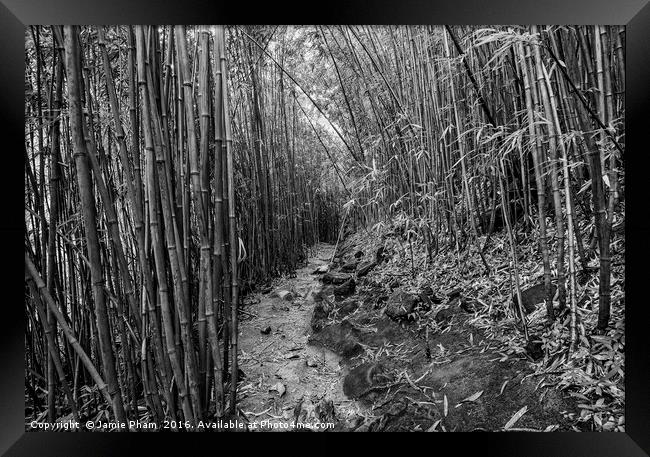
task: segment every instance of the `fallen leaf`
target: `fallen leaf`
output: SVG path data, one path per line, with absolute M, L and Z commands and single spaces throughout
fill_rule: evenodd
M 485 391 L 479 391 L 469 397 L 466 398 L 460 401 L 462 402 L 459 403 L 469 402 L 473 402 L 477 400 L 483 393 Z
M 507 430 L 513 426 L 527 411 L 527 406 L 524 406 L 513 415 L 509 421 L 505 424 L 504 429 Z
M 500 390 L 499 396 L 502 395 L 505 388 L 509 381 L 510 380 L 506 380 L 503 384 Z

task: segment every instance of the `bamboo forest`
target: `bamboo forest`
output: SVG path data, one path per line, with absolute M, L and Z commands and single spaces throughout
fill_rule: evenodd
M 625 26 L 482 26 L 233 26 L 61 26 L 33 25 L 25 28 L 25 282 L 25 426 L 27 431 L 141 432 L 262 431 L 625 431 L 625 169 Z

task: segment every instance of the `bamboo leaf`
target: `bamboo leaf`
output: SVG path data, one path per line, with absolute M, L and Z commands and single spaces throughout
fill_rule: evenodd
M 459 403 L 469 402 L 473 402 L 477 400 L 477 399 L 481 397 L 484 391 L 482 390 L 460 401 L 462 402 Z
M 511 428 L 527 411 L 528 407 L 524 406 L 514 414 L 506 424 L 505 423 L 504 429 L 507 430 Z

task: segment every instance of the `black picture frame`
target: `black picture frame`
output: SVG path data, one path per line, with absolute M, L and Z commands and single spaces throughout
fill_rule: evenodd
M 4 173 L 0 179 L 0 196 L 4 217 L 0 217 L 1 251 L 5 267 L 1 276 L 0 321 L 0 452 L 8 456 L 86 456 L 126 455 L 138 444 L 145 445 L 148 455 L 159 454 L 157 448 L 182 455 L 199 454 L 197 446 L 207 444 L 210 454 L 233 455 L 222 446 L 238 444 L 238 454 L 248 454 L 251 445 L 264 444 L 264 454 L 295 453 L 309 455 L 315 452 L 348 450 L 348 444 L 334 444 L 332 434 L 314 433 L 297 437 L 284 434 L 255 434 L 244 440 L 235 434 L 203 434 L 159 433 L 153 434 L 24 432 L 24 281 L 19 240 L 24 234 L 24 206 L 20 203 L 19 188 L 23 188 L 24 130 L 24 50 L 25 26 L 32 24 L 201 24 L 206 23 L 387 24 L 626 24 L 626 141 L 625 172 L 627 217 L 626 226 L 626 433 L 528 433 L 522 432 L 421 435 L 395 438 L 389 435 L 348 434 L 369 454 L 369 446 L 397 446 L 397 452 L 433 454 L 443 452 L 442 445 L 453 452 L 479 451 L 481 455 L 518 456 L 641 456 L 650 454 L 650 356 L 647 288 L 650 253 L 650 212 L 648 208 L 648 148 L 646 138 L 650 105 L 650 7 L 647 0 L 495 0 L 488 3 L 480 0 L 431 1 L 405 0 L 396 1 L 340 0 L 313 4 L 268 2 L 261 4 L 199 0 L 164 2 L 151 0 L 0 0 L 0 123 L 3 129 L 0 158 Z

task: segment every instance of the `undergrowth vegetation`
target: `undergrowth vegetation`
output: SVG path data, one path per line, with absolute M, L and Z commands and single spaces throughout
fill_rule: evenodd
M 518 313 L 513 303 L 514 282 L 506 232 L 496 233 L 479 237 L 485 260 L 491 267 L 488 275 L 480 256 L 469 249 L 456 250 L 448 242 L 434 253 L 417 227 L 418 223 L 402 213 L 384 223 L 377 223 L 369 233 L 358 232 L 344 242 L 366 252 L 375 252 L 382 247 L 388 260 L 371 271 L 367 277 L 368 282 L 381 285 L 385 294 L 390 294 L 396 288 L 415 294 L 428 287 L 441 296 L 460 288 L 462 298 L 471 303 L 473 314 L 467 322 L 470 326 L 481 330 L 494 344 L 494 348 L 502 357 L 501 362 L 511 358 L 526 357 L 526 339 L 522 331 Z M 541 306 L 526 316 L 529 332 L 541 340 L 544 356 L 538 361 L 527 358 L 538 387 L 554 387 L 576 399 L 578 413 L 571 413 L 576 421 L 585 424 L 583 430 L 602 431 L 625 431 L 625 365 L 624 358 L 625 340 L 624 257 L 625 239 L 620 234 L 613 239 L 612 304 L 611 325 L 605 335 L 592 335 L 591 330 L 597 326 L 598 280 L 597 269 L 593 268 L 580 276 L 578 292 L 577 325 L 579 335 L 576 348 L 571 350 L 570 312 L 565 308 L 550 327 L 544 317 L 545 309 Z M 521 288 L 543 281 L 541 258 L 536 242 L 538 234 L 520 227 L 517 231 Z M 416 328 L 444 331 L 434 319 L 440 308 L 434 307 L 425 313 L 412 313 Z M 557 309 L 561 306 L 556 295 L 552 304 Z M 550 245 L 551 252 L 556 251 L 556 245 Z M 446 354 L 440 360 L 444 363 Z

